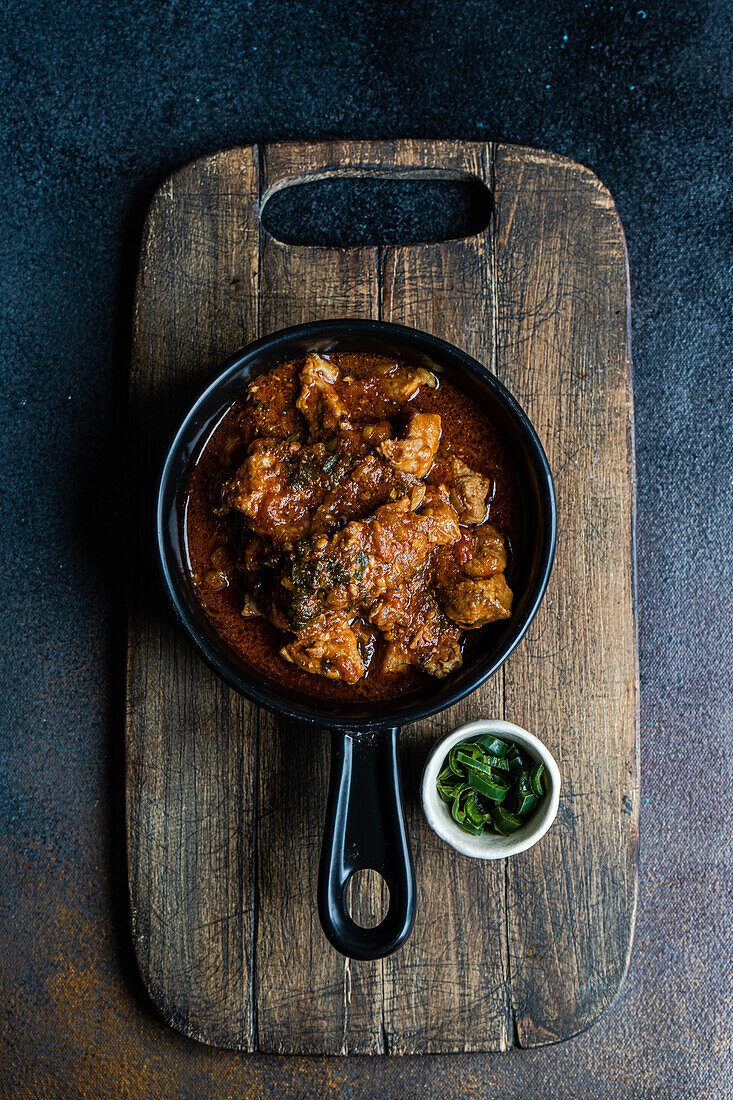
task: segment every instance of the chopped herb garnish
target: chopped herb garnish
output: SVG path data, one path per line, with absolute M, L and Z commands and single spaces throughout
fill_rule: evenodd
M 321 613 L 323 598 L 336 587 L 355 583 L 362 588 L 369 560 L 362 550 L 357 551 L 353 559 L 345 561 L 337 557 L 312 557 L 313 550 L 311 540 L 305 539 L 296 548 L 287 578 L 282 587 L 293 591 L 289 601 L 289 617 L 294 626 L 299 628 Z
M 363 585 L 369 560 L 365 552 L 360 550 L 355 554 L 354 565 L 354 575 L 353 579 L 360 585 Z
M 532 814 L 546 793 L 544 766 L 514 744 L 492 736 L 483 735 L 454 746 L 448 753 L 436 784 L 439 796 L 449 806 L 452 818 L 465 832 L 479 836 L 484 830 L 506 836 L 516 831 Z
M 322 468 L 317 458 L 311 454 L 306 454 L 297 464 L 294 469 L 289 478 L 289 486 L 293 488 L 303 490 L 307 489 L 318 479 L 322 472 Z

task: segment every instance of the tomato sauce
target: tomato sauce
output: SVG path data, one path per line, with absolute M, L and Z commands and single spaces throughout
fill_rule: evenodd
M 224 588 L 214 589 L 205 580 L 211 569 L 211 554 L 222 544 L 224 527 L 212 506 L 211 486 L 224 470 L 235 468 L 243 461 L 252 438 L 252 397 L 244 396 L 225 412 L 195 461 L 188 480 L 184 521 L 186 550 L 191 578 L 210 622 L 232 650 L 261 675 L 289 689 L 323 699 L 347 701 L 393 699 L 435 684 L 431 676 L 415 666 L 396 673 L 383 673 L 379 660 L 370 662 L 366 676 L 352 684 L 310 673 L 282 658 L 279 651 L 289 636 L 262 617 L 242 617 L 243 589 L 236 575 Z M 504 534 L 510 553 L 510 568 L 521 538 L 521 514 L 516 476 L 503 442 L 483 411 L 455 385 L 440 378 L 437 388 L 422 387 L 409 401 L 409 410 L 441 415 L 442 432 L 436 462 L 456 458 L 495 482 L 495 491 L 489 505 L 488 522 Z M 303 420 L 295 405 L 303 359 L 284 364 L 255 380 L 257 431 L 298 432 Z M 354 422 L 373 421 L 397 416 L 399 412 L 380 391 L 378 372 L 396 361 L 365 354 L 334 354 L 328 357 L 342 376 L 352 374 L 367 381 L 349 388 L 342 397 Z M 454 547 L 456 562 L 466 561 L 465 536 Z M 492 630 L 492 624 L 479 629 Z

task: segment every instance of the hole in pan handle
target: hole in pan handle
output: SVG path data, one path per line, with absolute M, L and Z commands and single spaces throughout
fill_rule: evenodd
M 393 953 L 404 941 L 412 928 L 415 908 L 415 881 L 404 812 L 398 745 L 399 729 L 393 728 L 358 734 L 335 730 L 332 734 L 330 781 L 318 884 L 318 905 L 321 924 L 330 943 L 345 956 L 357 959 L 377 959 Z M 373 869 L 386 881 L 389 892 L 389 906 L 385 917 L 375 928 L 364 928 L 355 923 L 347 910 L 346 885 L 355 871 Z

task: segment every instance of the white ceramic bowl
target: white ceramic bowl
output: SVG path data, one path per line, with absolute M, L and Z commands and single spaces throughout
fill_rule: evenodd
M 431 751 L 425 764 L 422 780 L 422 802 L 425 815 L 432 829 L 457 851 L 472 858 L 487 859 L 505 858 L 527 850 L 544 836 L 556 817 L 559 803 L 560 775 L 556 762 L 550 752 L 536 737 L 514 724 L 500 720 L 478 720 L 460 726 L 438 741 Z M 490 734 L 515 743 L 526 749 L 535 760 L 545 765 L 545 775 L 548 788 L 546 795 L 527 822 L 510 836 L 506 837 L 486 832 L 479 836 L 468 834 L 452 819 L 449 806 L 437 795 L 436 782 L 450 749 L 458 743 L 482 734 Z

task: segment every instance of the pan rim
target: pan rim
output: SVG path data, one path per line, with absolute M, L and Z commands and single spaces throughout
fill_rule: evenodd
M 391 322 L 366 319 L 334 318 L 287 327 L 251 342 L 229 357 L 190 403 L 169 444 L 157 484 L 155 516 L 155 558 L 174 618 L 203 660 L 234 690 L 273 712 L 323 728 L 364 732 L 396 727 L 430 717 L 461 700 L 491 678 L 521 642 L 537 612 L 547 589 L 554 559 L 557 533 L 557 507 L 553 478 L 544 449 L 530 419 L 508 389 L 488 369 L 462 349 L 430 333 Z M 218 647 L 203 633 L 196 621 L 169 544 L 171 536 L 171 510 L 175 508 L 181 479 L 176 470 L 198 414 L 227 382 L 252 361 L 265 355 L 272 356 L 303 340 L 343 339 L 346 335 L 403 343 L 434 358 L 469 372 L 492 391 L 517 426 L 537 475 L 544 521 L 538 568 L 522 615 L 493 659 L 478 663 L 476 674 L 438 699 L 392 704 L 360 702 L 380 713 L 372 715 L 338 714 L 319 707 L 316 699 L 310 705 L 305 696 L 290 698 L 274 684 L 271 690 L 253 668 L 250 673 L 227 656 L 229 648 L 223 640 Z M 338 700 L 333 709 L 346 711 L 346 704 Z

